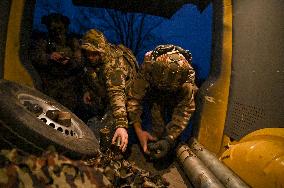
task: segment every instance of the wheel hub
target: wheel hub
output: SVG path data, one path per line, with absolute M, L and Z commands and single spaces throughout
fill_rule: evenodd
M 34 96 L 26 94 L 19 94 L 18 97 L 20 103 L 26 107 L 26 109 L 33 113 L 38 119 L 42 121 L 47 125 L 60 132 L 66 136 L 68 136 L 76 138 L 82 138 L 82 133 L 79 127 L 79 122 L 78 122 L 73 118 L 71 113 L 65 111 L 58 108 L 46 101 Z M 53 112 L 57 112 L 57 114 L 55 113 Z

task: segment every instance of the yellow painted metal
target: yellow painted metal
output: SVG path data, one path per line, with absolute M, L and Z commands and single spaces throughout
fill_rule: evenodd
M 221 63 L 220 67 L 216 67 L 221 70 L 220 75 L 216 81 L 215 80 L 207 90 L 207 96 L 205 96 L 205 101 L 202 107 L 202 113 L 201 118 L 199 124 L 199 131 L 197 136 L 197 140 L 209 150 L 215 153 L 220 152 L 223 142 L 223 134 L 226 116 L 227 107 L 228 103 L 229 89 L 231 72 L 232 50 L 232 4 L 231 0 L 222 0 L 222 6 L 217 6 L 218 8 L 214 8 L 214 12 L 219 11 L 224 11 L 223 18 L 222 52 Z M 223 9 L 224 10 L 220 10 L 219 7 Z M 218 3 L 218 1 L 215 2 Z
M 221 147 L 218 153 L 217 154 L 218 157 L 222 155 L 223 153 L 228 147 L 231 143 L 231 142 L 230 138 L 226 135 L 223 135 L 223 139 Z
M 243 179 L 246 182 L 251 186 L 260 188 L 275 187 L 284 187 L 284 128 L 268 128 L 256 131 L 246 136 L 240 140 L 240 142 L 235 143 L 229 147 L 229 149 L 224 152 L 221 157 L 221 160 Z
M 31 77 L 27 71 L 21 63 L 20 58 L 19 49 L 20 51 L 20 29 L 22 17 L 24 9 L 25 0 L 12 0 L 11 5 L 8 27 L 7 32 L 7 37 L 5 54 L 4 69 L 4 79 L 11 80 L 16 82 L 25 84 L 29 86 L 33 86 L 33 81 Z

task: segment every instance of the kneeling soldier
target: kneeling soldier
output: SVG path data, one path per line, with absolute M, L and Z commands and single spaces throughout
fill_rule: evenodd
M 190 118 L 195 110 L 195 106 L 194 97 L 198 87 L 195 84 L 195 72 L 191 65 L 191 54 L 180 47 L 172 45 L 161 45 L 156 47 L 153 51 L 146 53 L 143 64 L 141 66 L 141 74 L 138 79 L 135 80 L 130 93 L 131 98 L 128 102 L 129 120 L 133 123 L 135 131 L 137 135 L 144 152 L 150 154 L 149 150 L 154 152 L 154 158 L 160 158 L 165 156 L 175 144 L 176 140 L 184 129 L 188 126 Z M 153 136 L 146 131 L 142 130 L 141 126 L 142 102 L 146 102 L 151 109 L 152 121 L 152 126 Z M 148 145 L 148 141 L 155 141 L 158 137 L 158 141 Z M 167 118 L 171 115 L 171 119 Z

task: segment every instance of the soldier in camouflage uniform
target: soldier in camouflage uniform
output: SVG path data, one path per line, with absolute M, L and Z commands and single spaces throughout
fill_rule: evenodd
M 172 45 L 161 45 L 156 47 L 153 51 L 146 53 L 143 64 L 141 66 L 141 74 L 138 79 L 134 81 L 134 84 L 130 91 L 130 99 L 128 102 L 129 120 L 134 124 L 134 128 L 144 152 L 149 154 L 152 149 L 154 158 L 159 158 L 164 157 L 173 146 L 176 140 L 184 129 L 188 126 L 190 118 L 195 109 L 194 97 L 197 90 L 195 83 L 195 72 L 191 65 L 191 54 L 180 47 Z M 141 125 L 142 103 L 143 101 L 147 102 L 151 110 L 152 120 L 152 126 L 153 136 L 146 131 L 142 130 Z M 147 141 L 155 141 L 157 137 L 159 140 L 153 144 L 147 145 Z M 171 119 L 167 118 L 171 115 Z M 154 152 L 159 150 L 159 153 Z
M 48 30 L 48 34 L 47 38 L 43 38 L 39 39 L 33 41 L 30 50 L 32 63 L 35 68 L 38 72 L 42 81 L 42 88 L 37 88 L 44 93 L 53 98 L 68 108 L 73 112 L 78 102 L 78 94 L 80 90 L 81 84 L 77 82 L 81 79 L 78 79 L 83 72 L 83 67 L 81 61 L 81 53 L 80 49 L 79 40 L 73 37 L 69 37 L 67 34 L 68 30 L 69 20 L 67 17 L 57 13 L 53 13 L 42 17 L 42 24 L 46 25 Z
M 136 78 L 138 65 L 133 53 L 125 47 L 121 45 L 116 46 L 108 43 L 106 39 L 102 33 L 94 29 L 87 32 L 83 37 L 81 46 L 83 55 L 86 59 L 86 71 L 91 78 L 89 79 L 91 83 L 88 85 L 92 85 L 92 91 L 96 93 L 94 99 L 96 104 L 103 106 L 99 109 L 103 109 L 105 114 L 107 108 L 111 110 L 114 121 L 114 126 L 115 132 L 112 140 L 113 144 L 119 136 L 121 139 L 121 144 L 120 149 L 125 152 L 128 141 L 128 135 L 127 131 L 128 125 L 127 110 L 128 90 L 134 79 Z M 91 99 L 90 92 L 85 92 L 84 99 L 85 103 L 91 103 Z

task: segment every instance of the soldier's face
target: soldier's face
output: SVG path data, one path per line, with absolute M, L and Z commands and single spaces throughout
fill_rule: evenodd
M 84 56 L 85 54 L 85 58 L 89 61 L 87 62 L 94 64 L 100 61 L 101 61 L 101 54 L 99 52 L 85 51 Z
M 56 39 L 58 38 L 59 39 L 62 37 L 64 37 L 67 31 L 67 29 L 64 23 L 60 22 L 51 22 L 48 29 L 49 29 L 49 31 L 50 35 Z

